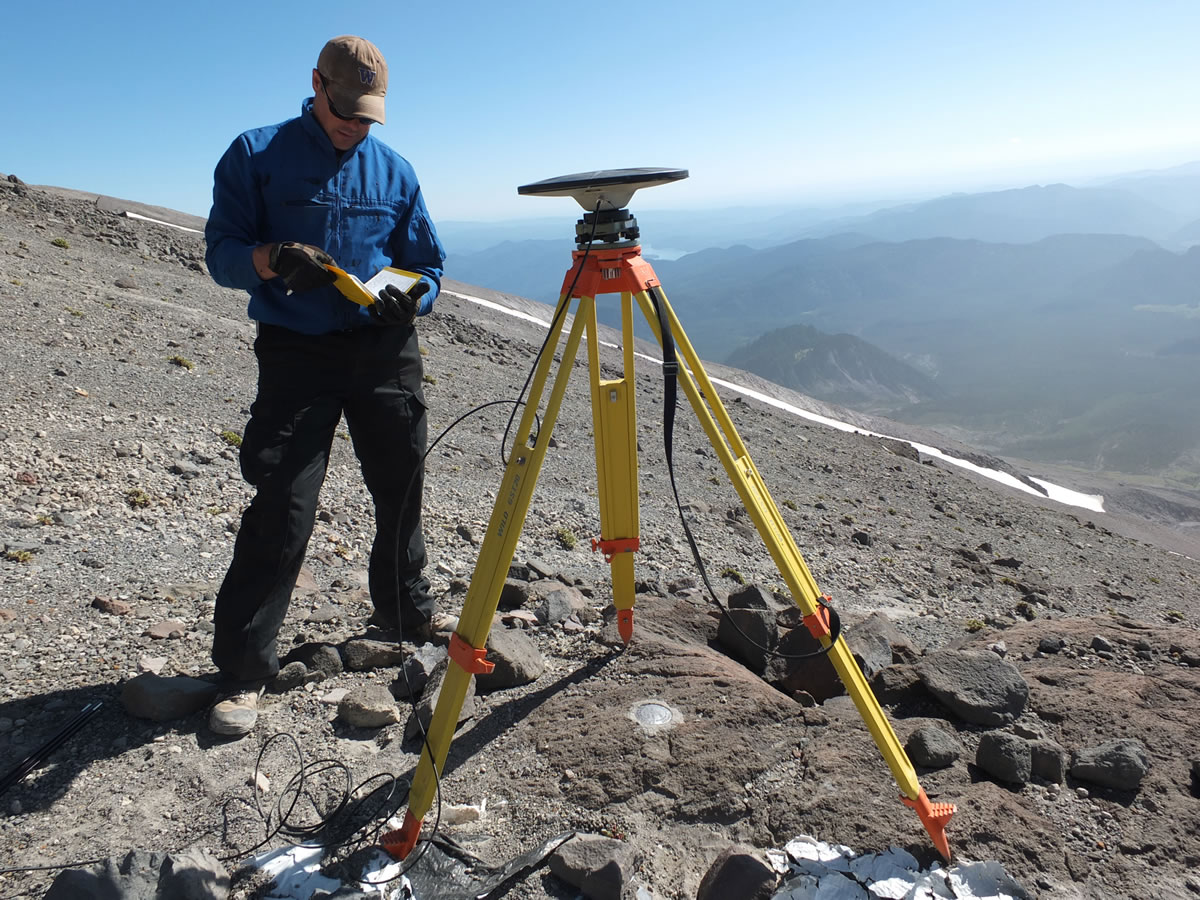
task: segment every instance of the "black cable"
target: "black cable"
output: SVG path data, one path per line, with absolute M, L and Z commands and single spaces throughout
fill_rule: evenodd
M 253 806 L 263 823 L 266 834 L 257 844 L 217 858 L 223 862 L 242 860 L 281 836 L 293 847 L 318 848 L 335 853 L 353 847 L 372 845 L 407 797 L 407 790 L 397 791 L 400 780 L 388 772 L 378 773 L 353 786 L 350 768 L 337 759 L 321 759 L 306 764 L 299 742 L 293 734 L 282 732 L 273 735 L 262 745 L 255 765 L 252 788 L 255 792 Z M 259 800 L 257 784 L 265 755 L 274 743 L 283 740 L 290 742 L 297 757 L 296 771 L 286 782 L 272 808 L 265 810 Z M 335 795 L 336 801 L 328 811 L 322 811 L 318 799 L 311 795 L 309 782 L 330 771 L 344 774 L 344 784 Z M 376 885 L 385 884 L 405 876 L 429 850 L 429 840 L 405 860 L 406 864 L 391 878 L 366 883 Z M 301 798 L 307 798 L 318 813 L 315 821 L 299 821 L 294 817 Z M 222 806 L 226 835 L 229 829 L 229 809 L 235 803 L 252 806 L 242 798 L 232 798 Z M 434 825 L 435 831 L 440 821 L 440 781 L 438 787 L 438 813 Z M 368 817 L 362 813 L 372 803 L 372 812 Z M 364 789 L 378 781 L 382 783 L 364 793 Z
M 2 794 L 25 778 L 30 773 L 40 766 L 47 758 L 86 725 L 102 706 L 101 701 L 88 704 L 40 747 L 28 755 L 0 780 L 0 794 Z

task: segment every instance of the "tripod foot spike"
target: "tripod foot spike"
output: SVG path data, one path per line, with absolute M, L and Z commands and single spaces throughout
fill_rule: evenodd
M 381 845 L 386 852 L 397 860 L 404 860 L 414 848 L 418 839 L 422 826 L 423 820 L 415 817 L 411 811 L 407 811 L 401 828 L 385 833 L 381 838 Z
M 627 610 L 618 610 L 617 618 L 618 624 L 618 630 L 623 642 L 627 643 L 631 640 L 633 631 L 633 609 Z
M 922 787 L 916 800 L 901 795 L 901 802 L 915 810 L 935 846 L 948 863 L 952 859 L 948 840 L 945 834 L 945 826 L 956 811 L 955 803 L 932 803 Z

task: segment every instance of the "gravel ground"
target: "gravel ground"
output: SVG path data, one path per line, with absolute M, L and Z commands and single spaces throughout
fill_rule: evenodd
M 233 864 L 264 832 L 247 807 L 256 758 L 272 733 L 293 734 L 306 759 L 335 758 L 350 766 L 356 783 L 378 773 L 408 774 L 417 757 L 396 726 L 366 731 L 337 722 L 332 690 L 394 680 L 396 669 L 351 673 L 267 698 L 259 729 L 241 741 L 217 742 L 203 730 L 203 713 L 161 724 L 127 716 L 119 699 L 121 685 L 141 673 L 210 675 L 211 609 L 250 490 L 239 478 L 235 446 L 254 394 L 255 370 L 244 295 L 215 286 L 203 271 L 200 236 L 120 217 L 91 204 L 2 182 L 0 195 L 0 499 L 0 770 L 36 749 L 85 703 L 103 701 L 102 711 L 48 763 L 0 798 L 0 866 L 55 866 L 147 848 L 209 847 Z M 814 575 L 850 625 L 883 610 L 919 651 L 1002 642 L 1030 684 L 1035 724 L 1069 750 L 1128 733 L 1144 739 L 1155 761 L 1141 791 L 1125 794 L 1038 783 L 1000 788 L 967 762 L 921 776 L 931 795 L 960 804 L 950 841 L 963 858 L 997 859 L 1039 897 L 1176 897 L 1199 891 L 1198 802 L 1189 773 L 1200 737 L 1196 722 L 1200 566 L 1194 535 L 1151 518 L 1084 513 L 900 455 L 882 441 L 812 425 L 750 400 L 725 402 Z M 714 856 L 733 841 L 771 848 L 802 832 L 869 851 L 897 843 L 928 856 L 928 842 L 912 814 L 893 799 L 894 785 L 852 706 L 839 699 L 808 709 L 714 650 L 716 621 L 697 583 L 662 459 L 662 386 L 652 365 L 638 368 L 642 588 L 634 641 L 622 652 L 611 645 L 607 567 L 587 547 L 599 528 L 586 366 L 581 353 L 514 561 L 577 587 L 591 604 L 583 624 L 529 629 L 547 669 L 532 685 L 483 695 L 454 742 L 442 793 L 445 804 L 487 804 L 483 819 L 446 830 L 493 864 L 570 829 L 622 835 L 639 853 L 636 880 L 662 898 L 691 897 Z M 433 436 L 480 403 L 515 398 L 542 340 L 538 328 L 462 299 L 464 293 L 531 310 L 527 302 L 452 283 L 420 325 Z M 308 559 L 281 641 L 338 643 L 363 632 L 372 513 L 347 436 L 336 442 Z M 431 452 L 426 502 L 431 577 L 446 613 L 457 613 L 502 476 L 507 409 L 493 406 L 459 423 Z M 721 593 L 743 582 L 783 586 L 694 416 L 684 410 L 676 423 L 677 476 L 709 574 Z M 645 697 L 667 698 L 690 723 L 669 739 L 642 741 L 627 711 Z M 930 707 L 889 709 L 901 739 L 930 720 L 954 731 L 971 752 L 981 731 Z M 512 898 L 569 898 L 577 893 L 543 870 L 511 890 Z M 55 872 L 0 875 L 0 896 L 39 896 Z M 285 782 L 297 764 L 274 744 L 270 779 Z M 1087 651 L 1093 635 L 1108 633 L 1118 650 L 1110 659 Z M 1037 649 L 1044 636 L 1061 637 L 1068 651 L 1048 658 Z

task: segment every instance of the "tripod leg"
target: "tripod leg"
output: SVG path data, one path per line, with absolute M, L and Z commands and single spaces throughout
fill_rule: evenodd
M 464 603 L 457 630 L 450 643 L 450 665 L 443 682 L 409 794 L 409 805 L 402 828 L 384 835 L 380 843 L 394 857 L 404 859 L 417 843 L 425 814 L 432 804 L 436 785 L 434 774 L 442 771 L 472 675 L 491 670 L 492 664 L 484 660 L 485 645 L 563 398 L 584 329 L 584 322 L 595 321 L 594 301 L 584 297 L 567 338 L 540 428 L 535 431 L 536 412 L 544 391 L 565 318 L 565 308 L 571 299 L 564 294 L 554 317 L 558 327 L 547 340 L 546 350 L 538 362 L 530 391 Z
M 749 455 L 715 389 L 661 289 L 655 287 L 656 297 L 684 364 L 679 367 L 678 378 L 700 422 L 798 606 L 811 633 L 828 651 L 828 655 L 901 790 L 904 802 L 915 809 L 935 845 L 948 860 L 951 852 L 943 828 L 955 810 L 953 804 L 931 803 L 918 782 L 916 772 L 842 636 L 832 641 L 826 611 L 821 605 L 822 596 L 779 511 Z M 641 291 L 636 296 L 643 312 L 661 345 L 663 336 L 649 291 Z
M 600 549 L 610 564 L 614 605 L 617 610 L 619 634 L 626 643 L 632 638 L 634 596 L 634 553 L 639 547 L 638 494 L 635 397 L 632 383 L 633 353 L 632 294 L 626 292 L 621 295 L 624 360 L 623 376 L 618 379 L 601 379 L 594 304 L 587 326 L 594 438 L 595 442 L 601 527 L 601 541 L 592 541 L 593 550 Z

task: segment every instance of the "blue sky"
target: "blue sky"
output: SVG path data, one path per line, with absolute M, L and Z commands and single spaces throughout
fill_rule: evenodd
M 389 62 L 388 124 L 372 130 L 414 163 L 435 219 L 488 219 L 576 215 L 572 201 L 517 196 L 516 185 L 573 172 L 635 165 L 689 168 L 692 177 L 634 201 L 658 209 L 858 199 L 1063 181 L 1200 159 L 1200 2 L 1157 2 L 855 2 L 668 0 L 575 4 L 546 0 L 404 2 L 174 3 L 46 1 L 11 5 L 5 14 L 0 170 L 33 183 L 56 184 L 207 215 L 213 165 L 239 131 L 292 117 L 309 91 L 310 72 L 324 40 L 341 33 L 359 33 L 378 44 Z

